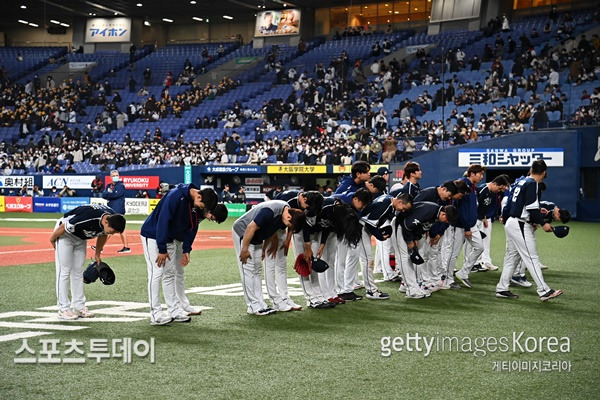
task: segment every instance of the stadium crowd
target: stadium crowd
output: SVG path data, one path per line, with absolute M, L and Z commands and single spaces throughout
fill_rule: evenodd
M 590 100 L 588 104 L 571 111 L 569 95 L 561 87 L 561 81 L 573 86 L 596 80 L 600 67 L 600 39 L 596 33 L 590 40 L 583 35 L 574 39 L 569 14 L 549 20 L 562 43 L 554 49 L 547 44 L 537 55 L 531 44 L 538 32 L 519 37 L 520 47 L 509 35 L 507 47 L 499 34 L 493 50 L 488 44 L 480 58 L 475 54 L 469 61 L 460 47 L 432 57 L 421 49 L 417 54 L 417 68 L 411 68 L 407 62 L 394 59 L 387 63 L 379 57 L 390 53 L 391 45 L 388 39 L 373 44 L 369 79 L 365 74 L 362 59 L 351 60 L 345 51 L 328 66 L 317 64 L 312 72 L 284 68 L 274 58 L 267 64 L 277 72 L 277 82 L 287 82 L 294 89 L 286 99 L 273 98 L 255 110 L 236 102 L 232 110 L 221 110 L 218 116 L 209 115 L 196 119 L 195 128 L 216 129 L 222 120 L 231 133 L 211 142 L 207 139 L 188 144 L 184 134 L 165 137 L 158 126 L 152 133 L 149 129 L 142 141 L 134 141 L 128 133 L 123 142 L 111 139 L 111 132 L 136 121 L 156 122 L 173 114 L 178 119 L 186 112 L 242 84 L 226 77 L 217 85 L 198 86 L 192 82 L 184 92 L 172 95 L 167 83 L 157 99 L 154 95 L 126 105 L 108 81 L 92 83 L 87 74 L 82 81 L 69 80 L 58 84 L 50 76 L 44 84 L 37 75 L 23 86 L 7 80 L 5 72 L 0 83 L 0 127 L 19 126 L 19 138 L 26 139 L 39 130 L 47 131 L 38 143 L 31 138 L 25 147 L 4 141 L 0 145 L 0 167 L 3 175 L 33 167 L 38 173 L 77 173 L 72 164 L 84 161 L 99 165 L 101 171 L 137 164 L 154 165 L 158 164 L 189 165 L 243 161 L 254 165 L 274 160 L 285 163 L 291 160 L 308 164 L 350 164 L 355 161 L 380 162 L 409 159 L 414 152 L 436 150 L 441 144 L 458 145 L 477 140 L 481 134 L 498 135 L 524 131 L 531 122 L 531 130 L 548 127 L 548 112 L 560 111 L 561 121 L 576 125 L 597 124 L 600 101 L 600 85 L 590 93 L 584 90 L 580 100 Z M 423 87 L 417 98 L 400 100 L 390 116 L 384 109 L 384 101 L 415 87 Z M 104 110 L 82 129 L 72 127 L 91 105 L 103 106 Z M 461 71 L 481 71 L 481 62 L 492 61 L 491 70 L 482 72 L 480 81 L 461 80 Z M 486 36 L 509 30 L 501 18 L 485 27 Z M 472 107 L 459 113 L 457 106 L 491 104 L 491 111 L 477 115 Z M 514 98 L 522 89 L 533 93 L 529 98 L 508 104 L 501 101 Z M 348 29 L 333 38 L 370 34 L 367 30 Z M 251 134 L 241 129 L 245 122 L 252 119 L 262 121 Z M 427 113 L 444 108 L 444 119 L 426 121 Z M 514 59 L 511 71 L 504 69 L 503 58 Z M 430 93 L 428 87 L 443 82 L 442 87 Z M 142 86 L 139 95 L 147 95 Z

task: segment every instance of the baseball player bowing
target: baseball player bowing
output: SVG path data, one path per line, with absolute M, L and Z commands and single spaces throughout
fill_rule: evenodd
M 357 295 L 354 291 L 358 266 L 359 252 L 357 243 L 341 240 L 338 236 L 335 266 L 335 273 L 336 291 L 339 297 L 345 301 L 351 301 L 362 300 L 362 296 Z M 339 194 L 334 194 L 332 197 L 336 198 L 352 207 L 357 213 L 366 207 L 372 200 L 372 195 L 366 188 L 361 188 L 354 192 Z
M 317 217 L 317 222 L 311 229 L 311 234 L 318 234 L 318 249 L 316 253 L 316 257 L 325 261 L 330 266 L 327 270 L 319 275 L 319 283 L 323 294 L 329 303 L 338 304 L 342 304 L 346 302 L 336 294 L 336 288 L 335 281 L 336 277 L 335 268 L 335 261 L 338 245 L 338 240 L 342 243 L 349 246 L 356 246 L 360 240 L 362 229 L 355 210 L 349 205 L 334 197 L 328 197 L 324 199 L 323 206 Z
M 565 209 L 561 209 L 552 202 L 546 201 L 540 201 L 541 212 L 543 216 L 544 222 L 550 224 L 554 221 L 561 221 L 561 223 L 565 224 L 569 222 L 571 217 L 569 210 Z M 513 285 L 524 287 L 531 287 L 532 283 L 527 280 L 525 274 L 526 266 L 519 258 L 517 261 L 518 266 L 515 270 L 515 272 L 511 278 L 510 283 Z M 544 269 L 542 264 L 541 268 Z
M 430 292 L 422 289 L 417 282 L 416 268 L 411 260 L 410 255 L 413 252 L 418 241 L 431 227 L 436 222 L 447 223 L 445 222 L 455 223 L 458 217 L 456 208 L 451 205 L 442 206 L 432 202 L 417 202 L 413 204 L 411 211 L 407 215 L 401 214 L 395 217 L 392 223 L 392 243 L 397 257 L 397 261 L 402 271 L 402 276 L 406 291 L 406 297 L 416 299 L 430 297 Z
M 361 211 L 360 216 L 360 221 L 363 226 L 361 241 L 359 244 L 359 257 L 362 269 L 362 273 L 366 291 L 366 297 L 369 299 L 389 299 L 389 294 L 381 292 L 376 285 L 373 274 L 373 268 L 374 266 L 372 254 L 371 236 L 375 236 L 378 241 L 382 241 L 388 239 L 392 233 L 385 232 L 384 227 L 389 226 L 396 212 L 402 212 L 407 211 L 412 207 L 413 200 L 411 195 L 405 193 L 401 193 L 394 197 L 387 195 L 383 195 L 379 196 L 370 204 Z
M 507 175 L 499 175 L 490 182 L 477 187 L 477 227 L 482 238 L 483 251 L 480 258 L 472 268 L 472 272 L 480 272 L 489 270 L 493 271 L 499 269 L 491 263 L 490 253 L 492 226 L 493 221 L 498 212 L 497 197 L 498 193 L 504 193 L 510 184 L 509 179 Z M 469 242 L 465 243 L 465 254 L 469 253 L 471 249 Z M 487 215 L 491 215 L 490 219 Z
M 532 163 L 531 175 L 520 181 L 514 189 L 509 217 L 505 224 L 505 229 L 507 246 L 502 274 L 496 289 L 496 297 L 513 299 L 518 296 L 509 291 L 509 285 L 515 269 L 515 260 L 519 255 L 537 286 L 537 291 L 541 301 L 546 301 L 561 295 L 564 291 L 551 289 L 544 280 L 539 259 L 535 237 L 535 229 L 540 225 L 545 232 L 552 232 L 551 225 L 543 219 L 538 198 L 538 184 L 544 180 L 547 174 L 547 166 L 543 160 L 537 160 Z
M 83 286 L 83 264 L 85 264 L 87 239 L 97 238 L 94 258 L 98 265 L 101 261 L 101 253 L 108 236 L 107 235 L 124 232 L 126 222 L 124 216 L 103 205 L 84 205 L 76 208 L 64 214 L 57 222 L 53 233 L 49 239 L 55 250 L 56 274 L 56 288 L 58 308 L 58 318 L 64 320 L 73 320 L 79 318 L 89 318 L 94 316 L 85 306 L 85 298 Z M 71 285 L 72 307 L 69 298 L 69 280 Z
M 267 289 L 276 310 L 283 311 L 297 310 L 299 306 L 290 300 L 287 290 L 287 252 L 291 241 L 295 258 L 301 253 L 307 262 L 311 261 L 318 245 L 316 238 L 317 233 L 311 233 L 311 228 L 315 226 L 317 214 L 321 211 L 323 203 L 323 196 L 317 191 L 302 192 L 295 190 L 291 190 L 280 193 L 275 199 L 286 201 L 290 208 L 302 210 L 306 218 L 306 222 L 301 232 L 295 233 L 288 229 L 286 237 L 285 231 L 279 230 L 277 237 L 277 244 L 281 245 L 281 239 L 285 240 L 282 245 L 277 251 L 275 257 L 265 257 L 265 278 Z M 319 283 L 319 274 L 313 270 L 309 276 L 298 276 L 308 305 L 312 308 L 329 308 L 333 306 L 326 299 L 321 291 Z M 316 240 L 315 246 L 310 244 Z M 274 244 L 268 243 L 269 247 Z M 277 281 L 277 288 L 274 287 Z
M 168 192 L 166 196 L 162 198 L 141 227 L 141 238 L 148 271 L 148 292 L 152 325 L 164 325 L 173 321 L 180 322 L 189 322 L 191 319 L 178 300 L 175 288 L 175 277 L 178 266 L 184 267 L 189 264 L 192 245 L 198 230 L 198 225 L 205 210 L 213 210 L 217 203 L 218 196 L 213 189 L 204 189 L 200 190 L 193 184 L 179 184 Z M 167 311 L 166 315 L 162 310 L 160 299 L 160 290 L 161 280 Z
M 175 264 L 175 293 L 180 306 L 189 316 L 200 315 L 201 311 L 199 308 L 192 306 L 185 292 L 184 271 L 184 267 L 181 262 Z M 210 211 L 205 208 L 200 212 L 198 224 L 205 220 L 211 221 L 220 224 L 226 220 L 228 216 L 228 211 L 226 207 L 223 203 L 218 203 L 213 211 Z
M 468 288 L 473 288 L 469 278 L 469 274 L 473 266 L 483 251 L 482 239 L 477 226 L 477 194 L 475 185 L 479 183 L 483 178 L 486 168 L 478 164 L 473 164 L 467 170 L 465 176 L 461 179 L 471 189 L 470 193 L 455 203 L 459 214 L 458 221 L 445 231 L 445 235 L 453 234 L 453 239 L 450 246 L 442 249 L 442 256 L 443 264 L 447 266 L 447 279 L 449 284 L 454 283 L 452 273 L 459 254 L 465 241 L 469 242 L 471 246 L 471 251 L 464 253 L 464 266 L 454 275 Z
M 417 270 L 419 279 L 422 283 L 422 287 L 435 291 L 439 290 L 440 283 L 434 271 L 434 267 L 436 267 L 439 260 L 440 252 L 440 241 L 443 234 L 443 230 L 436 226 L 431 236 L 425 234 L 423 241 L 421 255 L 426 262 Z M 447 205 L 454 195 L 458 194 L 458 189 L 454 181 L 448 180 L 439 186 L 429 187 L 421 190 L 414 200 L 416 202 L 426 201 L 435 203 L 439 205 Z M 401 286 L 401 292 L 406 288 Z
M 262 316 L 271 314 L 277 311 L 268 307 L 263 298 L 262 285 L 262 267 L 263 245 L 267 239 L 271 242 L 270 251 L 267 251 L 267 257 L 274 257 L 280 245 L 274 242 L 277 236 L 277 232 L 287 228 L 294 232 L 300 232 L 304 226 L 306 218 L 303 212 L 298 209 L 292 209 L 287 202 L 280 200 L 274 200 L 261 203 L 255 206 L 235 221 L 231 230 L 244 292 L 244 296 L 247 306 L 247 313 Z

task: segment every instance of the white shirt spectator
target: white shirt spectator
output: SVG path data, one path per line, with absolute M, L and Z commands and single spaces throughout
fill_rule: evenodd
M 370 68 L 373 74 L 379 74 L 380 70 L 380 65 L 377 61 L 373 63 Z
M 549 82 L 551 85 L 558 86 L 559 84 L 559 73 L 556 71 L 552 69 L 551 68 L 551 72 L 549 75 Z

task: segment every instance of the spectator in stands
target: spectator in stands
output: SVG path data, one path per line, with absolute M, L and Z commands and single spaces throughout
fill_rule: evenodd
M 31 195 L 34 197 L 43 197 L 44 195 L 44 191 L 36 184 L 34 184 Z
M 129 59 L 130 68 L 133 69 L 133 65 L 135 61 L 135 53 L 137 49 L 137 48 L 134 43 L 132 43 L 129 49 L 130 58 Z
M 69 188 L 66 184 L 60 192 L 59 192 L 57 197 L 73 197 L 76 195 L 76 191 L 70 188 Z
M 299 55 L 303 55 L 307 50 L 306 43 L 301 39 L 300 39 L 297 47 L 298 49 L 298 53 Z
M 18 196 L 30 196 L 31 194 L 27 187 L 27 185 L 23 185 L 23 187 L 19 189 L 19 191 L 15 194 Z
M 136 82 L 133 77 L 134 76 L 130 76 L 128 83 L 130 93 L 135 93 L 136 86 Z
M 507 17 L 506 14 L 503 14 L 502 19 L 502 32 L 506 32 L 510 31 L 510 25 Z
M 146 67 L 146 68 L 143 73 L 144 81 L 144 85 L 146 86 L 150 86 L 151 82 L 152 71 L 151 71 L 149 67 Z
M 104 189 L 104 181 L 101 176 L 96 176 L 91 185 L 92 189 L 92 197 L 102 197 L 102 193 Z

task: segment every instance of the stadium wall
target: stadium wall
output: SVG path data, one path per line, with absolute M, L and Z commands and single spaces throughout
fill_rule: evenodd
M 584 133 L 572 130 L 560 130 L 529 133 L 520 133 L 468 144 L 428 153 L 415 157 L 414 161 L 419 162 L 423 171 L 423 177 L 420 182 L 421 187 L 434 186 L 446 180 L 460 178 L 466 170 L 466 166 L 459 166 L 459 152 L 465 153 L 471 151 L 482 156 L 481 160 L 485 160 L 485 154 L 502 154 L 502 156 L 523 154 L 523 158 L 514 162 L 501 163 L 499 157 L 482 162 L 487 166 L 486 181 L 490 181 L 493 177 L 505 172 L 513 179 L 527 173 L 531 161 L 526 165 L 527 155 L 544 153 L 544 155 L 555 154 L 559 159 L 562 152 L 562 166 L 549 166 L 546 181 L 547 189 L 544 193 L 542 198 L 549 201 L 553 201 L 561 207 L 569 209 L 576 218 L 579 198 L 581 138 Z M 395 171 L 401 170 L 404 165 L 390 166 L 395 180 Z

